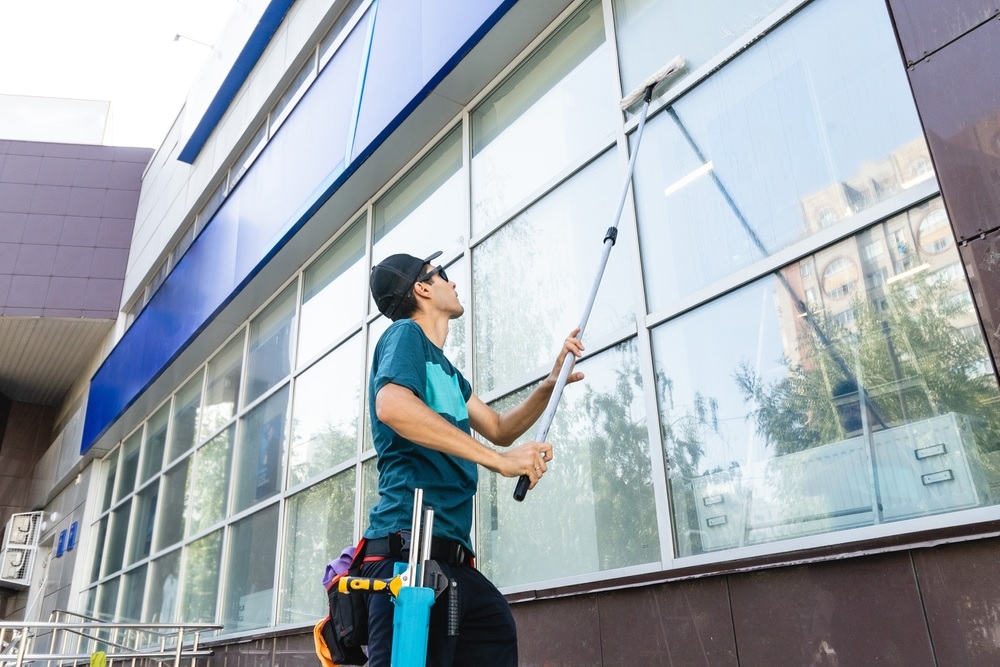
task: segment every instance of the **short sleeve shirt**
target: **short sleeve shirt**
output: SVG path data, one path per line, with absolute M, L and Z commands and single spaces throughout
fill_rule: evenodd
M 434 535 L 459 542 L 471 550 L 472 500 L 478 484 L 478 469 L 475 463 L 416 444 L 402 437 L 377 419 L 374 399 L 380 389 L 390 383 L 405 387 L 446 420 L 467 433 L 471 432 L 466 404 L 472 394 L 471 385 L 436 346 L 426 336 L 418 324 L 408 319 L 401 319 L 391 324 L 376 345 L 369 386 L 369 407 L 374 446 L 378 455 L 379 500 L 370 513 L 366 538 L 376 538 L 411 528 L 414 489 L 421 488 L 424 492 L 424 505 L 434 509 Z

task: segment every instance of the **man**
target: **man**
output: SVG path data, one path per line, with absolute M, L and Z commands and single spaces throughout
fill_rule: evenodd
M 492 583 L 473 567 L 471 542 L 472 500 L 478 481 L 478 464 L 506 477 L 529 476 L 531 489 L 540 480 L 552 458 L 552 445 L 533 441 L 502 452 L 484 446 L 470 435 L 470 427 L 498 446 L 507 447 L 540 417 L 550 397 L 566 354 L 581 356 L 584 349 L 575 330 L 568 337 L 551 374 L 520 404 L 502 415 L 495 412 L 471 392 L 471 386 L 442 353 L 451 320 L 465 313 L 455 287 L 442 267 L 429 264 L 442 253 L 437 252 L 424 259 L 405 254 L 392 255 L 372 269 L 370 287 L 379 311 L 394 321 L 376 345 L 369 386 L 369 401 L 373 439 L 378 458 L 380 500 L 370 512 L 364 577 L 391 578 L 395 562 L 407 560 L 415 488 L 423 489 L 425 506 L 434 508 L 434 535 L 431 556 L 456 583 L 460 621 L 457 636 L 448 636 L 446 591 L 431 609 L 427 663 L 434 667 L 465 665 L 480 667 L 517 665 L 516 629 L 507 602 Z M 390 665 L 393 603 L 388 596 L 369 596 L 369 666 L 379 667 Z M 567 382 L 581 381 L 583 373 L 573 372 Z

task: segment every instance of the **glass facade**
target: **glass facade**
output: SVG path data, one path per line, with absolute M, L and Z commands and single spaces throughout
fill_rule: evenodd
M 323 567 L 360 536 L 378 492 L 366 401 L 366 379 L 376 341 L 388 324 L 366 296 L 369 267 L 395 251 L 424 255 L 439 249 L 467 312 L 451 326 L 445 352 L 498 411 L 515 404 L 548 373 L 561 341 L 583 310 L 635 139 L 633 118 L 618 111 L 619 98 L 680 51 L 688 64 L 653 104 L 617 239 L 586 329 L 585 381 L 567 389 L 549 434 L 556 456 L 549 473 L 522 505 L 510 500 L 515 481 L 481 471 L 473 537 L 483 572 L 510 592 L 717 563 L 921 531 L 933 514 L 953 513 L 952 523 L 974 522 L 974 509 L 995 504 L 1000 483 L 1000 395 L 883 3 L 866 0 L 827 0 L 704 8 L 643 0 L 591 0 L 570 13 L 459 116 L 280 289 L 105 458 L 94 533 L 97 545 L 83 597 L 87 612 L 124 619 L 218 621 L 231 633 L 311 623 L 324 614 Z

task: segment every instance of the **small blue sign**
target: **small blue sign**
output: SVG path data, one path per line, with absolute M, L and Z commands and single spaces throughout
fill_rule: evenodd
M 67 530 L 64 529 L 60 532 L 58 541 L 56 558 L 64 556 L 67 539 Z
M 66 548 L 67 551 L 73 550 L 76 546 L 78 541 L 78 534 L 79 522 L 77 521 L 73 521 L 69 529 L 68 538 Z

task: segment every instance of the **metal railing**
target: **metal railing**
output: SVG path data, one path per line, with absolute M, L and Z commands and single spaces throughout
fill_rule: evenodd
M 133 667 L 146 667 L 150 665 L 196 666 L 197 658 L 211 656 L 213 651 L 200 645 L 202 633 L 209 633 L 221 629 L 221 625 L 202 623 L 173 624 L 108 622 L 75 613 L 57 610 L 53 612 L 48 622 L 0 622 L 0 667 L 31 665 L 35 667 L 56 667 L 90 663 L 91 657 L 103 652 L 106 666 L 129 665 Z

